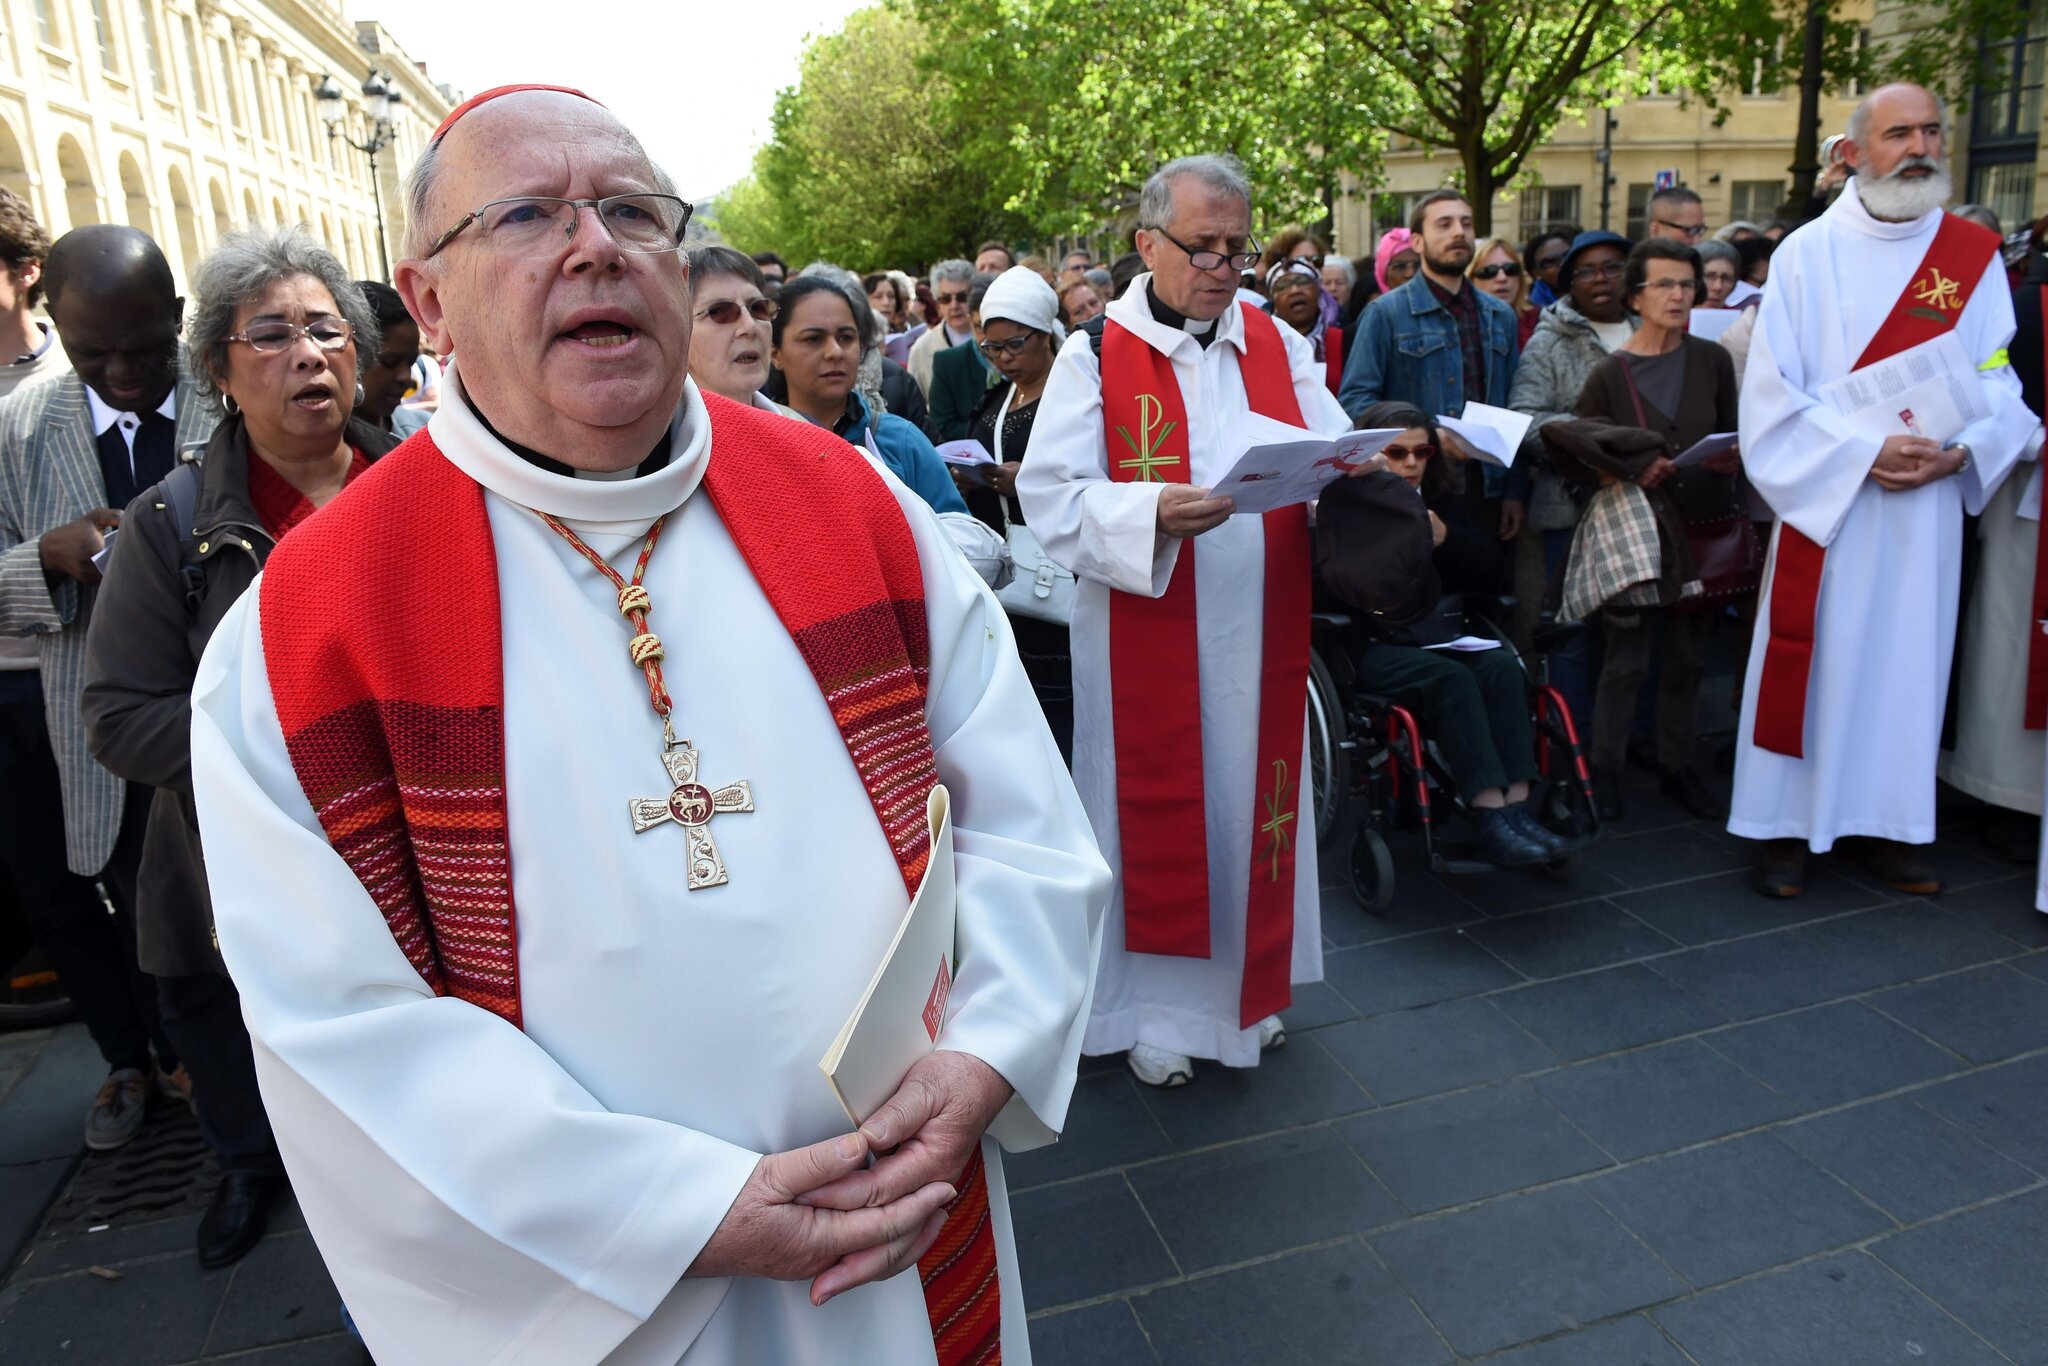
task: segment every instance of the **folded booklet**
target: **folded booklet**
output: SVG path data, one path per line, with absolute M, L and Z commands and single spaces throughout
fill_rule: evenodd
M 1399 428 L 1350 431 L 1332 439 L 1254 412 L 1245 412 L 1229 439 L 1243 452 L 1228 474 L 1209 488 L 1212 495 L 1232 497 L 1238 514 L 1262 513 L 1284 507 L 1316 501 L 1327 484 L 1358 469 L 1401 432 Z
M 977 439 L 965 438 L 939 444 L 935 450 L 948 465 L 965 473 L 976 482 L 985 486 L 989 484 L 989 472 L 996 462 L 990 452 Z
M 1460 417 L 1438 416 L 1439 425 L 1460 437 L 1478 459 L 1506 468 L 1513 465 L 1516 455 L 1533 419 L 1521 412 L 1468 400 Z
M 912 1066 L 933 1051 L 945 1017 L 954 966 L 956 905 L 950 798 L 946 787 L 935 786 L 928 801 L 931 854 L 925 875 L 888 949 L 853 1010 L 819 1064 L 841 1105 L 856 1128 L 893 1096 Z

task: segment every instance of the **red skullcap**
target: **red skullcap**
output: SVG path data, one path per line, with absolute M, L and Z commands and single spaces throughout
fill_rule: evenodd
M 493 88 L 473 96 L 456 107 L 438 127 L 430 139 L 430 146 L 438 144 L 458 120 L 476 107 L 502 96 L 529 91 L 545 91 L 571 95 L 604 107 L 585 92 L 569 87 L 544 84 L 513 84 Z

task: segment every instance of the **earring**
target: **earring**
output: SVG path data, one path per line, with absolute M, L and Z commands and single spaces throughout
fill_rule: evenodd
M 228 416 L 232 417 L 240 415 L 240 407 L 232 395 L 223 390 L 221 394 L 221 404 Z
M 365 386 L 358 380 L 354 389 L 353 407 L 361 407 L 366 401 L 367 396 Z

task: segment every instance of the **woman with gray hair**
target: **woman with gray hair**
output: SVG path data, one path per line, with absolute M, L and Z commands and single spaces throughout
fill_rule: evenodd
M 155 789 L 138 884 L 154 893 L 138 904 L 138 933 L 175 972 L 157 975 L 165 1014 L 192 1078 L 200 1128 L 217 1154 L 223 1178 L 198 1229 L 198 1260 L 209 1269 L 237 1261 L 262 1237 L 269 1205 L 285 1179 L 260 1098 L 238 996 L 218 953 L 190 776 L 190 694 L 199 661 L 215 629 L 256 577 L 273 546 L 396 442 L 350 414 L 365 398 L 357 374 L 380 344 L 374 313 L 339 261 L 302 227 L 232 233 L 198 268 L 186 339 L 190 362 L 223 415 L 197 464 L 185 463 L 129 506 L 95 604 L 82 709 L 95 756 L 115 775 Z
M 1717 309 L 1729 307 L 1728 299 L 1741 277 L 1741 253 L 1731 244 L 1717 240 L 1699 242 L 1694 248 L 1701 259 L 1705 289 L 1705 295 L 1698 306 Z

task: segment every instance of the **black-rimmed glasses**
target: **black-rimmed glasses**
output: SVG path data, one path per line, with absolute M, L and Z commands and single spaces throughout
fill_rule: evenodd
M 474 222 L 483 241 L 494 248 L 518 252 L 535 250 L 573 238 L 580 210 L 590 209 L 597 215 L 600 225 L 623 253 L 656 254 L 678 251 L 694 206 L 672 194 L 630 193 L 595 199 L 571 199 L 548 196 L 529 196 L 492 200 L 463 216 L 424 253 L 423 259 L 434 257 Z
M 1035 334 L 998 341 L 983 341 L 979 346 L 981 353 L 992 361 L 1007 356 L 1019 356 L 1027 349 L 1039 334 Z
M 1256 265 L 1261 255 L 1255 241 L 1248 240 L 1247 249 L 1229 253 L 1189 248 L 1163 229 L 1154 227 L 1148 230 L 1167 240 L 1187 255 L 1192 266 L 1201 271 L 1217 270 L 1227 264 L 1231 269 L 1241 272 L 1248 270 Z

